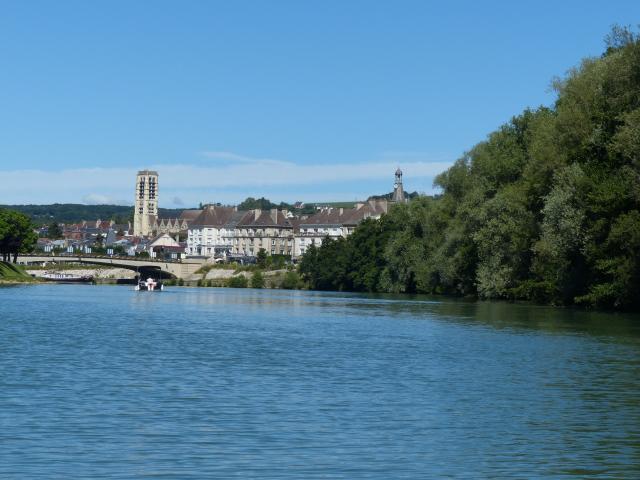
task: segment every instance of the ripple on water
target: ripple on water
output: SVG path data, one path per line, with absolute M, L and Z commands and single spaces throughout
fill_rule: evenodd
M 226 478 L 383 478 L 497 477 L 640 478 L 640 319 L 636 316 L 610 315 L 514 304 L 458 301 L 445 298 L 377 296 L 307 292 L 173 288 L 159 294 L 141 294 L 124 287 L 44 285 L 0 290 L 0 477 L 5 478 Z

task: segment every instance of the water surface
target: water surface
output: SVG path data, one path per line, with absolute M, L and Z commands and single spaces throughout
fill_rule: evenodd
M 347 478 L 640 478 L 640 317 L 498 303 L 474 303 L 443 298 L 370 296 L 290 291 L 170 288 L 162 293 L 133 292 L 129 287 L 52 285 L 0 288 L 0 478 Z

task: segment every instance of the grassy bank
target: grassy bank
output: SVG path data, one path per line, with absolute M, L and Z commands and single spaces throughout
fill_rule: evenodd
M 17 265 L 10 263 L 4 262 L 0 262 L 0 283 L 17 283 L 34 282 L 35 280 L 29 275 L 25 272 L 23 268 Z

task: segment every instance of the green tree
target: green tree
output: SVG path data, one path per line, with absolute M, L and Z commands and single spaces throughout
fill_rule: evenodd
M 265 269 L 267 266 L 268 257 L 267 252 L 264 248 L 260 248 L 258 252 L 257 253 L 257 264 L 260 268 Z
M 47 234 L 48 238 L 53 239 L 59 239 L 63 237 L 63 232 L 61 228 L 57 222 L 52 222 L 48 227 L 48 232 Z
M 28 216 L 18 212 L 10 210 L 0 210 L 0 254 L 5 262 L 11 261 L 16 262 L 18 254 L 31 252 L 35 246 L 37 241 L 37 235 L 34 230 L 34 226 Z
M 264 288 L 265 284 L 265 281 L 264 276 L 261 271 L 257 270 L 252 274 L 252 275 L 250 284 L 252 288 L 260 289 Z
M 621 309 L 637 309 L 640 305 L 637 294 L 640 280 L 640 60 L 640 37 L 625 27 L 614 27 L 607 40 L 607 49 L 601 58 L 589 58 L 553 84 L 558 96 L 553 108 L 526 109 L 473 147 L 433 182 L 442 192 L 435 197 L 414 198 L 409 204 L 396 206 L 378 220 L 364 220 L 347 239 L 325 239 L 321 246 L 309 248 L 300 262 L 299 271 L 309 288 L 337 290 L 442 293 L 498 298 L 520 298 L 560 304 L 574 304 Z
M 287 289 L 291 290 L 300 288 L 301 284 L 301 280 L 300 277 L 296 271 L 288 271 L 284 276 L 281 286 L 282 289 Z

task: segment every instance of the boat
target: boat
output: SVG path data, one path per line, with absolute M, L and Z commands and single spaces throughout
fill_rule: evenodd
M 164 287 L 162 282 L 149 277 L 147 280 L 140 280 L 133 290 L 137 291 L 162 291 Z
M 83 275 L 68 273 L 52 271 L 47 271 L 42 274 L 37 276 L 36 278 L 47 281 L 59 282 L 64 283 L 83 283 L 90 282 L 94 279 L 92 275 Z

